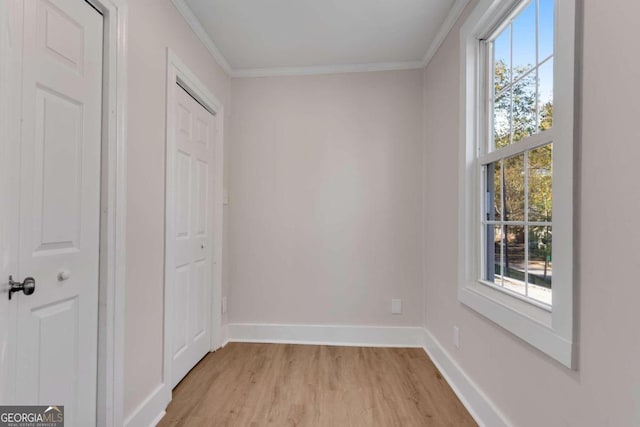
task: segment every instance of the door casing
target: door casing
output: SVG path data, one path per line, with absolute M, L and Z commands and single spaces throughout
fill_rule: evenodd
M 101 166 L 100 227 L 98 321 L 98 380 L 96 426 L 117 427 L 123 425 L 124 391 L 123 365 L 124 361 L 124 300 L 125 294 L 126 158 L 126 21 L 127 13 L 126 0 L 86 0 L 103 15 L 103 78 Z M 8 385 L 14 383 L 10 361 L 14 360 L 15 324 L 15 305 L 5 303 L 8 274 L 16 275 L 18 235 L 12 223 L 20 219 L 16 208 L 17 186 L 11 184 L 11 179 L 19 175 L 19 162 L 15 161 L 20 149 L 20 131 L 21 109 L 14 106 L 21 104 L 22 43 L 23 0 L 6 0 L 0 4 L 0 55 L 5 60 L 0 73 L 0 88 L 6 96 L 0 101 L 0 134 L 5 135 L 0 142 L 0 176 L 4 185 L 0 186 L 0 213 L 3 219 L 0 223 L 0 247 L 4 259 L 0 266 L 1 301 L 0 332 L 0 400 L 7 400 L 12 392 Z
M 171 325 L 172 299 L 165 297 L 170 294 L 173 285 L 170 281 L 173 276 L 170 271 L 173 259 L 173 242 L 168 236 L 173 236 L 175 186 L 174 182 L 175 150 L 175 122 L 174 107 L 176 100 L 176 91 L 180 89 L 178 84 L 208 110 L 216 116 L 216 132 L 213 149 L 213 207 L 212 230 L 213 248 L 211 281 L 212 285 L 211 352 L 223 346 L 222 338 L 221 287 L 222 280 L 223 228 L 223 170 L 224 140 L 224 106 L 206 87 L 177 55 L 168 47 L 167 52 L 166 109 L 166 149 L 165 186 L 165 232 L 164 337 L 163 393 L 167 405 L 171 400 L 171 363 L 172 355 Z

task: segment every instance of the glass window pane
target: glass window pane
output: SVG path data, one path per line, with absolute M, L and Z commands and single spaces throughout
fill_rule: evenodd
M 488 207 L 487 205 L 486 219 L 490 221 L 499 221 L 502 219 L 501 210 L 502 201 L 501 182 L 501 161 L 493 163 L 486 165 L 486 189 L 488 200 L 487 198 Z
M 495 150 L 510 145 L 511 127 L 511 95 L 510 91 L 506 91 L 505 93 L 497 98 L 494 103 L 493 120 L 494 144 Z
M 528 272 L 528 296 L 537 300 L 551 305 L 552 299 L 552 226 L 536 227 L 532 226 L 529 231 L 529 249 Z
M 553 54 L 554 46 L 554 0 L 539 0 L 539 16 L 538 20 L 539 24 L 539 60 L 541 61 Z
M 553 58 L 541 65 L 538 72 L 538 90 L 539 114 L 538 125 L 540 130 L 547 130 L 552 127 L 553 105 L 553 88 L 554 84 L 553 79 Z
M 511 82 L 510 75 L 510 37 L 511 27 L 509 24 L 494 41 L 493 46 L 493 52 L 494 56 L 493 60 L 494 66 L 494 77 L 495 93 L 497 93 Z
M 513 76 L 514 80 L 536 65 L 536 0 L 532 0 L 528 6 L 515 18 L 512 24 L 513 38 L 512 56 Z
M 503 271 L 502 266 L 503 262 L 502 254 L 504 241 L 503 238 L 502 225 L 487 225 L 487 250 L 486 263 L 487 269 L 486 276 L 486 280 L 499 286 L 502 286 L 502 277 Z
M 536 80 L 536 75 L 535 71 L 528 74 L 522 79 L 517 82 L 513 85 L 512 129 L 513 133 L 513 142 L 517 142 L 524 139 L 529 136 L 537 133 L 536 104 L 537 93 Z
M 533 150 L 528 153 L 528 185 L 529 221 L 540 222 L 552 222 L 552 144 L 549 144 Z
M 504 202 L 504 211 L 503 215 L 505 221 L 524 221 L 525 196 L 524 185 L 524 154 L 522 154 L 504 160 L 504 176 L 503 180 Z
M 525 274 L 525 235 L 523 226 L 505 226 L 504 263 L 504 287 L 512 291 L 525 295 L 525 290 L 524 278 Z

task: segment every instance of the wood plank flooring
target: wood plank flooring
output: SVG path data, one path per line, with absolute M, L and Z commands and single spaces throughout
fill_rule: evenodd
M 383 427 L 402 426 L 477 426 L 474 421 L 422 349 L 408 348 L 378 348 L 232 343 L 222 349 L 205 357 L 173 391 L 173 398 L 159 427 L 199 426 L 379 426 Z

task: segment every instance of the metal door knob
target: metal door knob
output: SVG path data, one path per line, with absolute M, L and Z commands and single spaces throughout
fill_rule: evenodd
M 10 274 L 9 279 L 9 283 L 10 287 L 8 297 L 10 301 L 12 298 L 12 293 L 22 291 L 26 295 L 30 295 L 34 293 L 35 289 L 36 283 L 34 278 L 30 277 L 25 278 L 22 283 L 18 282 L 14 282 L 12 277 Z

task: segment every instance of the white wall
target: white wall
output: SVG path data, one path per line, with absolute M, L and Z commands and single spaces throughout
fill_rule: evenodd
M 422 81 L 421 70 L 315 76 L 232 79 L 232 99 L 231 138 L 228 146 L 230 167 L 229 248 L 229 323 L 347 324 L 352 325 L 422 325 L 421 249 Z M 391 316 L 391 298 L 402 298 L 404 315 Z
M 640 348 L 639 315 L 640 288 L 636 272 L 640 257 L 640 229 L 637 225 L 640 209 L 640 170 L 637 165 L 640 154 L 639 102 L 640 58 L 637 54 L 637 18 L 640 14 L 640 3 L 622 0 L 584 1 L 584 43 L 582 120 L 577 179 L 577 287 L 579 369 L 572 372 L 459 303 L 456 294 L 458 187 L 459 87 L 459 22 L 424 72 L 425 126 L 425 170 L 424 193 L 426 204 L 424 220 L 425 234 L 425 307 L 427 328 L 506 416 L 518 427 L 559 426 L 640 426 Z M 461 349 L 454 349 L 451 338 L 453 325 L 460 325 Z M 472 1 L 467 12 L 476 4 Z
M 229 109 L 230 81 L 188 26 L 169 0 L 135 0 L 129 2 L 128 43 L 128 85 L 127 198 L 127 271 L 125 365 L 125 417 L 131 415 L 162 381 L 163 341 L 164 204 L 166 48 L 170 47 L 191 69 L 213 94 Z

